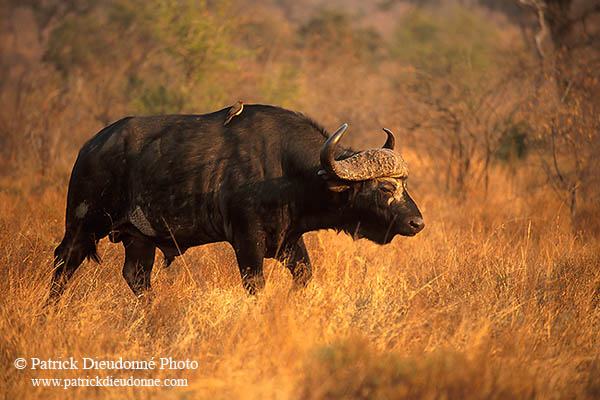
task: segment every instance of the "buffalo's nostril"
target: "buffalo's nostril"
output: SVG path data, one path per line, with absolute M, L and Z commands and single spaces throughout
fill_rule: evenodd
M 420 217 L 414 217 L 416 218 L 411 218 L 409 221 L 409 225 L 417 232 L 421 231 L 424 227 L 424 220 Z

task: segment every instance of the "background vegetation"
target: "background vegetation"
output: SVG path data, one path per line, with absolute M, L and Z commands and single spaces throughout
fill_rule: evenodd
M 0 392 L 7 398 L 103 397 L 164 398 L 598 398 L 600 394 L 600 241 L 600 40 L 600 8 L 591 0 L 460 1 L 333 1 L 69 0 L 4 1 L 0 3 L 0 270 L 4 278 L 0 283 Z M 122 247 L 100 242 L 101 265 L 87 263 L 80 268 L 59 306 L 45 314 L 42 309 L 52 269 L 52 252 L 62 237 L 68 177 L 79 147 L 97 131 L 125 115 L 212 112 L 241 99 L 248 103 L 269 103 L 303 111 L 331 130 L 347 121 L 352 128 L 345 142 L 356 148 L 381 146 L 383 125 L 400 134 L 402 152 L 411 167 L 410 189 L 424 214 L 427 228 L 415 238 L 399 238 L 385 248 L 329 232 L 306 234 L 316 276 L 304 291 L 290 293 L 291 279 L 278 263 L 266 264 L 267 289 L 253 299 L 244 295 L 231 249 L 222 243 L 189 250 L 168 269 L 155 266 L 153 303 L 137 302 L 121 277 Z M 111 371 L 113 377 L 187 378 L 187 388 L 34 388 L 29 378 L 83 378 L 81 371 L 16 370 L 12 364 L 16 357 L 63 358 L 73 357 L 144 360 L 154 357 L 198 360 L 198 370 L 141 372 Z

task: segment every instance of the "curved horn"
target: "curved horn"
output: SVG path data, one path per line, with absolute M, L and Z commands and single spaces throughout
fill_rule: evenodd
M 386 141 L 382 148 L 387 149 L 394 150 L 395 144 L 395 139 L 394 135 L 392 131 L 386 128 L 383 128 L 384 131 L 387 135 L 388 136 Z
M 388 136 L 388 140 L 382 149 L 376 149 L 366 150 L 355 154 L 345 159 L 338 161 L 334 160 L 334 153 L 337 145 L 348 126 L 344 124 L 327 140 L 321 149 L 320 154 L 321 166 L 325 174 L 347 181 L 359 181 L 383 177 L 406 177 L 408 173 L 407 165 L 400 155 L 387 146 L 393 147 L 395 141 L 392 132 L 387 130 Z M 324 174 L 319 170 L 319 175 Z
M 344 123 L 341 127 L 337 129 L 335 133 L 327 139 L 320 151 L 320 159 L 321 165 L 326 172 L 334 176 L 339 177 L 339 176 L 336 170 L 334 155 L 335 149 L 338 143 L 343 135 L 345 131 L 348 127 L 348 123 Z

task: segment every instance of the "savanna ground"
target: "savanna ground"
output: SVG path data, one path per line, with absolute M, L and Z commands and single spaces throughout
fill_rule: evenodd
M 475 2 L 430 2 L 431 7 L 418 8 L 405 1 L 391 1 L 365 6 L 356 1 L 325 11 L 318 1 L 247 3 L 243 1 L 216 4 L 190 0 L 138 2 L 107 0 L 96 2 L 2 2 L 2 109 L 0 113 L 0 353 L 0 394 L 7 398 L 247 398 L 316 399 L 339 398 L 600 398 L 600 238 L 598 42 L 592 27 L 599 14 L 593 2 L 544 2 L 551 33 L 538 41 L 538 13 L 533 4 Z M 265 263 L 266 289 L 253 298 L 244 293 L 231 248 L 223 243 L 191 249 L 165 270 L 158 255 L 153 275 L 153 301 L 137 301 L 121 276 L 123 248 L 103 240 L 98 247 L 103 263 L 84 262 L 57 307 L 43 309 L 52 270 L 53 251 L 62 238 L 68 177 L 79 146 L 99 129 L 124 115 L 176 112 L 210 112 L 238 100 L 276 104 L 306 112 L 331 130 L 349 121 L 348 142 L 356 148 L 375 147 L 384 142 L 383 125 L 400 134 L 402 151 L 410 167 L 409 187 L 424 216 L 427 228 L 414 238 L 398 238 L 384 247 L 325 230 L 305 236 L 314 267 L 314 278 L 305 289 L 293 292 L 290 274 L 274 261 Z M 149 360 L 164 357 L 198 362 L 195 370 L 17 370 L 12 363 L 19 357 L 49 359 Z M 31 378 L 89 378 L 97 376 L 187 379 L 186 387 L 68 388 L 34 387 Z M 556 26 L 555 7 L 571 15 L 572 26 Z

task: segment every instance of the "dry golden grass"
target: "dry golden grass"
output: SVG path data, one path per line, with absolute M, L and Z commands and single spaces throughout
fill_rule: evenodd
M 569 218 L 548 191 L 520 193 L 518 184 L 499 171 L 494 171 L 487 199 L 477 193 L 462 203 L 419 186 L 415 197 L 425 216 L 427 228 L 415 238 L 398 238 L 385 248 L 327 231 L 306 235 L 315 270 L 314 278 L 305 290 L 293 292 L 288 272 L 274 262 L 266 262 L 267 288 L 256 297 L 248 297 L 242 289 L 231 248 L 220 244 L 191 249 L 166 270 L 158 262 L 153 275 L 154 301 L 137 301 L 121 277 L 122 247 L 103 241 L 99 244 L 102 265 L 86 262 L 80 267 L 59 305 L 46 313 L 42 310 L 52 268 L 52 251 L 62 237 L 67 176 L 59 175 L 0 178 L 0 345 L 1 391 L 5 398 L 172 398 L 252 399 L 403 398 L 596 398 L 600 395 L 599 327 L 600 247 L 597 238 L 574 237 L 566 223 Z M 88 357 L 102 359 L 148 360 L 161 357 L 198 361 L 198 369 L 139 371 L 45 371 L 13 368 L 17 357 L 47 359 Z M 99 375 L 116 377 L 186 378 L 189 386 L 178 388 L 69 388 L 34 387 L 30 378 L 73 378 Z

